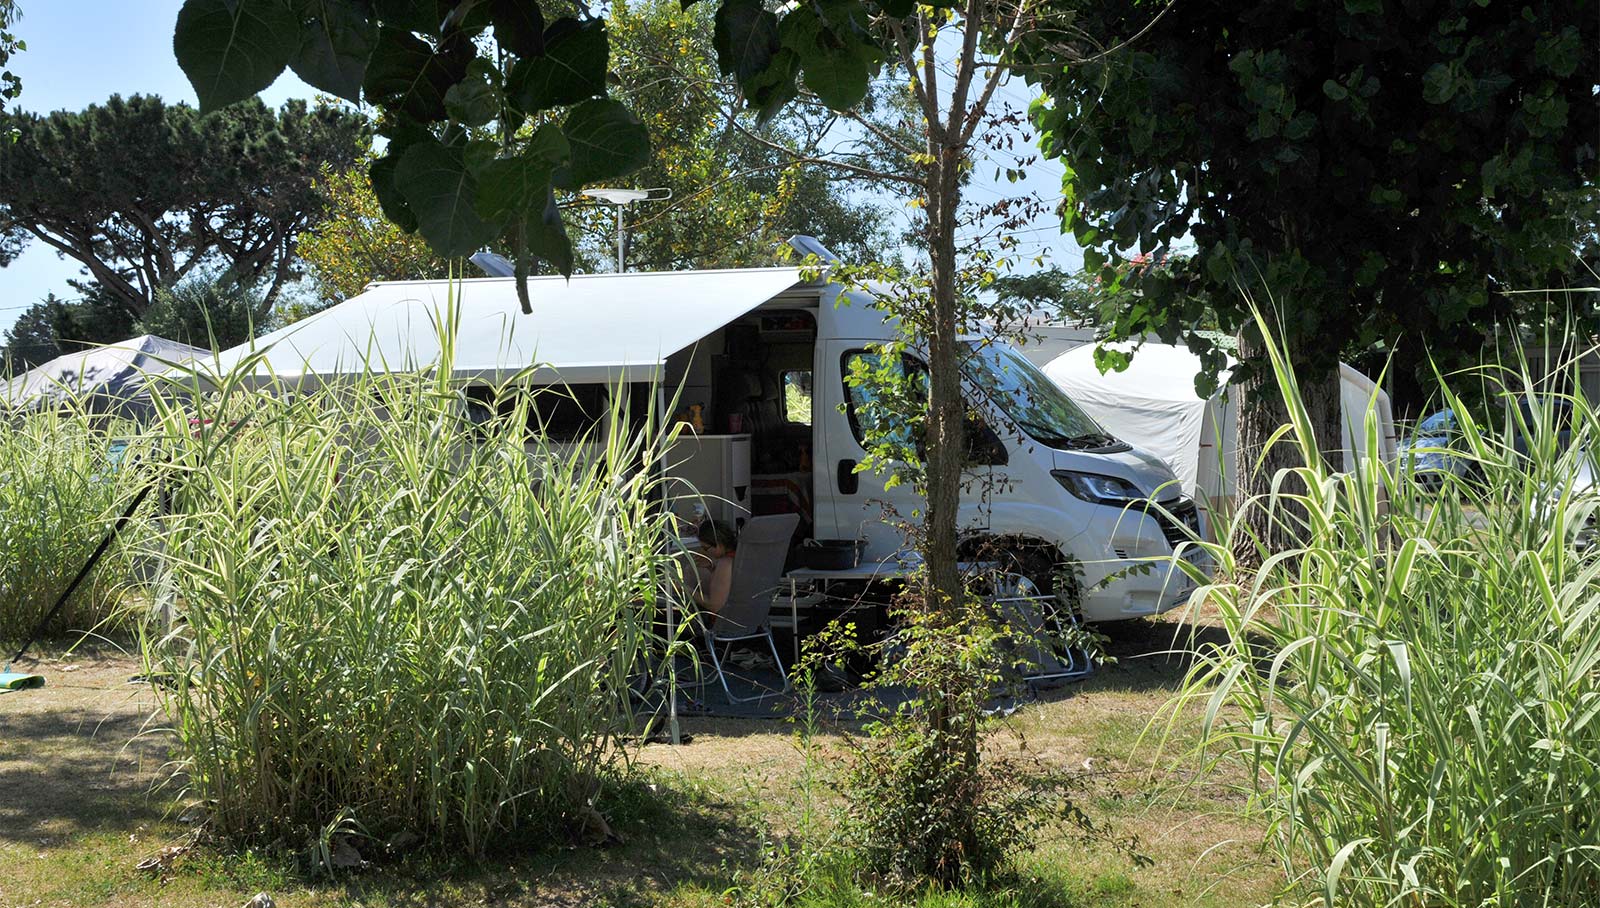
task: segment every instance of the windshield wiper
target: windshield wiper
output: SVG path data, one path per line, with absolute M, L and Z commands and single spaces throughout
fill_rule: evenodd
M 1120 442 L 1112 436 L 1103 432 L 1082 433 L 1064 440 L 1073 447 L 1092 448 L 1107 447 L 1116 445 Z

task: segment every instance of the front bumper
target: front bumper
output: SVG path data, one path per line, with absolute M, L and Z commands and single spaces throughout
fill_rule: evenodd
M 1208 577 L 1215 570 L 1210 556 L 1198 548 L 1189 548 L 1182 557 L 1193 567 L 1187 570 L 1176 563 L 1177 558 L 1131 558 L 1084 565 L 1085 592 L 1080 606 L 1084 620 L 1091 623 L 1123 620 L 1156 615 L 1184 605 L 1199 585 L 1190 571 L 1195 568 Z

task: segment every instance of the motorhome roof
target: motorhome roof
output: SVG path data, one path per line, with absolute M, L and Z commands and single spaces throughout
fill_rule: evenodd
M 813 293 L 796 268 L 742 269 L 542 277 L 529 279 L 533 314 L 523 315 L 511 278 L 376 282 L 358 296 L 222 354 L 220 368 L 230 370 L 253 350 L 267 350 L 256 372 L 291 379 L 353 374 L 367 369 L 401 371 L 437 364 L 441 354 L 438 325 L 452 311 L 456 323 L 453 374 L 462 378 L 503 379 L 537 364 L 532 380 L 580 383 L 653 380 L 668 357 L 772 299 L 801 288 Z

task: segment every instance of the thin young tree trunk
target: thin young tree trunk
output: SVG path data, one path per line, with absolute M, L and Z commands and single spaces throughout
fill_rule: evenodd
M 961 582 L 957 565 L 958 510 L 960 491 L 964 404 L 960 390 L 959 369 L 955 232 L 960 195 L 959 180 L 960 151 L 930 137 L 930 153 L 927 237 L 931 262 L 931 315 L 927 338 L 930 367 L 930 392 L 927 418 L 926 473 L 928 510 L 925 527 L 924 553 L 929 572 L 925 603 L 931 614 L 944 613 L 961 598 Z
M 1269 440 L 1290 418 L 1262 342 L 1248 328 L 1239 335 L 1238 350 L 1240 362 L 1260 362 L 1263 367 L 1252 380 L 1241 383 L 1237 434 L 1237 500 L 1250 533 L 1235 537 L 1235 556 L 1242 567 L 1255 567 L 1262 557 L 1255 544 L 1262 541 L 1269 554 L 1288 550 L 1303 543 L 1304 510 L 1284 497 L 1270 507 L 1267 502 L 1279 473 L 1305 465 L 1301 450 L 1293 434 L 1286 435 L 1267 448 Z M 1286 345 L 1287 358 L 1293 363 L 1301 395 L 1321 457 L 1335 469 L 1340 469 L 1340 383 L 1338 367 L 1309 367 L 1305 361 L 1313 359 L 1303 347 Z M 1303 495 L 1306 487 L 1293 477 L 1287 476 L 1277 483 L 1280 495 Z

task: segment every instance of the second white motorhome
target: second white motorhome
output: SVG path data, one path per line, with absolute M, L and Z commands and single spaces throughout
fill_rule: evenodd
M 493 407 L 492 388 L 536 363 L 530 382 L 564 385 L 569 393 L 537 396 L 542 431 L 575 439 L 609 411 L 612 395 L 675 397 L 701 430 L 680 440 L 674 470 L 732 518 L 748 513 L 798 512 L 805 537 L 866 540 L 863 561 L 890 558 L 904 546 L 885 509 L 908 517 L 923 505 L 914 490 L 858 468 L 865 457 L 862 420 L 872 419 L 871 402 L 844 380 L 852 364 L 895 332 L 870 294 L 842 292 L 836 284 L 803 280 L 798 268 L 610 274 L 532 279 L 533 315 L 521 314 L 512 279 L 375 283 L 356 297 L 253 342 L 278 380 L 325 379 L 380 363 L 391 370 L 419 368 L 439 361 L 440 348 L 435 319 L 453 293 L 458 318 L 453 367 L 469 401 Z M 1046 586 L 1062 566 L 1076 561 L 1083 573 L 1082 616 L 1094 623 L 1151 615 L 1185 602 L 1193 584 L 1167 557 L 1192 533 L 1205 533 L 1201 516 L 1165 464 L 1113 438 L 1013 347 L 976 336 L 963 385 L 980 424 L 973 427 L 973 469 L 959 519 L 969 552 L 1004 553 Z M 225 371 L 251 348 L 223 353 Z M 897 368 L 922 369 L 910 355 Z

